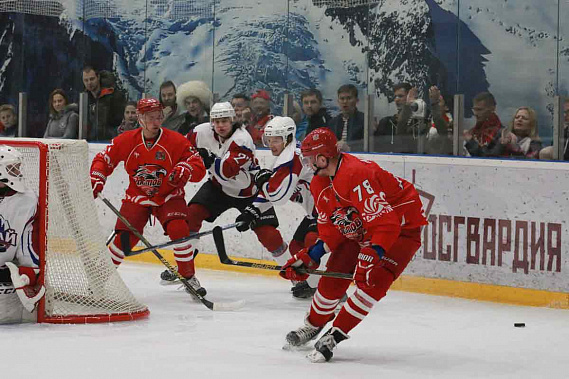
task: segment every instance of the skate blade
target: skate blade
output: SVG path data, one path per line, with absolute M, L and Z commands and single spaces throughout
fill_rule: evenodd
M 313 348 L 307 343 L 302 345 L 293 345 L 287 342 L 284 343 L 286 344 L 282 346 L 282 350 L 289 351 L 298 351 L 302 352 L 304 351 L 308 351 Z
M 310 362 L 315 363 L 324 363 L 327 361 L 326 360 L 323 354 L 316 350 L 313 350 L 312 352 L 307 355 L 306 356 L 306 357 Z
M 175 281 L 170 281 L 162 280 L 161 278 L 160 284 L 164 286 L 177 285 L 181 284 L 181 281 L 178 279 L 173 280 Z

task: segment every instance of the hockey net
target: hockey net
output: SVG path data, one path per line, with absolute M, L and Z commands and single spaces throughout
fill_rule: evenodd
M 89 167 L 88 144 L 81 140 L 18 139 L 0 139 L 0 144 L 15 146 L 24 156 L 22 171 L 29 189 L 35 191 L 39 198 L 38 213 L 40 225 L 40 281 L 46 286 L 46 293 L 38 308 L 38 322 L 57 323 L 88 323 L 132 320 L 145 317 L 149 314 L 147 307 L 135 299 L 118 274 L 108 254 L 98 219 L 89 179 Z

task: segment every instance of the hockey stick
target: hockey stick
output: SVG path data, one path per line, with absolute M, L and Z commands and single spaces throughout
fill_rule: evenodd
M 270 270 L 278 271 L 282 271 L 282 266 L 234 260 L 229 258 L 226 252 L 222 229 L 216 225 L 213 230 L 213 236 L 219 257 L 222 264 Z M 352 280 L 353 276 L 352 274 L 306 269 L 304 273 L 329 277 Z
M 116 230 L 113 230 L 112 232 L 107 239 L 105 243 L 106 246 L 108 246 L 112 241 L 116 234 Z
M 171 273 L 175 274 L 189 292 L 210 310 L 234 310 L 238 308 L 242 305 L 242 302 L 226 303 L 214 303 L 206 299 L 202 296 L 188 283 L 187 279 L 180 274 L 156 249 L 152 248 L 152 252 Z M 113 204 L 100 193 L 98 196 L 111 210 L 129 229 L 141 241 L 149 248 L 151 248 L 150 244 L 142 234 L 138 232 Z
M 193 239 L 197 239 L 203 236 L 205 236 L 213 233 L 213 230 L 211 230 L 202 232 L 192 233 L 186 237 L 170 241 L 166 243 L 155 245 L 145 248 L 138 250 L 130 251 L 124 255 L 128 257 L 133 256 L 157 249 L 168 247 L 172 245 L 184 242 Z M 241 224 L 239 223 L 233 223 L 227 225 L 221 226 L 217 226 L 224 230 L 233 228 Z

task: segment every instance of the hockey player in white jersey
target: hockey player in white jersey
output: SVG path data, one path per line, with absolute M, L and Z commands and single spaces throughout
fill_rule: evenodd
M 38 253 L 39 237 L 36 213 L 38 201 L 37 196 L 26 188 L 23 175 L 21 171 L 22 157 L 21 153 L 12 147 L 0 145 L 0 324 L 7 323 L 34 322 L 36 318 L 35 311 L 36 305 L 45 293 L 45 287 L 36 285 L 40 261 Z
M 188 216 L 187 221 L 191 232 L 198 232 L 201 228 L 203 221 L 213 222 L 219 215 L 231 208 L 236 208 L 242 212 L 251 206 L 257 192 L 253 176 L 259 169 L 255 154 L 255 146 L 249 133 L 241 124 L 235 121 L 235 111 L 229 102 L 215 103 L 210 112 L 210 122 L 199 124 L 186 136 L 198 150 L 209 173 L 209 180 L 201 187 L 188 204 Z M 263 219 L 256 223 L 253 229 L 262 245 L 277 259 L 284 264 L 290 256 L 284 254 L 288 249 L 277 229 L 278 223 L 274 208 L 268 207 L 263 214 L 258 217 Z M 176 281 L 176 277 L 168 271 L 164 271 L 161 276 L 162 280 L 166 282 Z
M 295 137 L 296 131 L 296 125 L 293 119 L 289 117 L 276 116 L 266 124 L 263 139 L 263 144 L 270 149 L 275 159 L 270 169 L 261 169 L 254 177 L 256 185 L 260 190 L 252 205 L 256 210 L 247 209 L 238 217 L 236 221 L 245 221 L 247 225 L 243 229 L 250 225 L 254 226 L 258 219 L 257 215 L 262 214 L 274 205 L 281 205 L 289 201 L 297 203 L 304 209 L 306 215 L 296 230 L 292 240 L 289 245 L 289 251 L 292 256 L 305 247 L 312 246 L 316 243 L 318 237 L 317 230 L 317 218 L 315 214 L 314 201 L 310 191 L 310 182 L 313 176 L 313 171 L 302 165 Z M 291 291 L 294 298 L 310 298 L 316 290 L 318 282 L 318 276 L 312 275 L 307 280 L 295 284 Z

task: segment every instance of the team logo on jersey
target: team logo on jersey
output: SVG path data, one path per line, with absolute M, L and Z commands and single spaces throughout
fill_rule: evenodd
M 319 223 L 324 224 L 328 222 L 328 218 L 326 213 L 324 212 L 318 212 L 317 221 Z
M 15 230 L 11 228 L 9 222 L 0 214 L 0 253 L 5 252 L 8 247 L 12 246 L 16 246 L 18 235 Z
M 364 210 L 362 214 L 363 219 L 367 222 L 371 222 L 377 217 L 390 212 L 394 210 L 389 203 L 385 199 L 385 192 L 380 192 L 379 194 L 375 194 L 365 200 L 364 206 Z
M 135 183 L 146 195 L 150 197 L 155 195 L 158 191 L 158 189 L 162 184 L 164 178 L 167 174 L 167 170 L 161 166 L 156 164 L 148 164 L 142 165 L 134 172 L 133 179 Z
M 349 206 L 351 207 L 337 208 L 332 212 L 332 214 L 330 218 L 332 222 L 336 227 L 346 238 L 357 241 L 362 241 L 366 231 L 363 227 L 363 222 L 358 211 L 355 207 Z
M 155 159 L 158 160 L 165 160 L 165 153 L 162 151 L 157 151 L 155 155 Z

